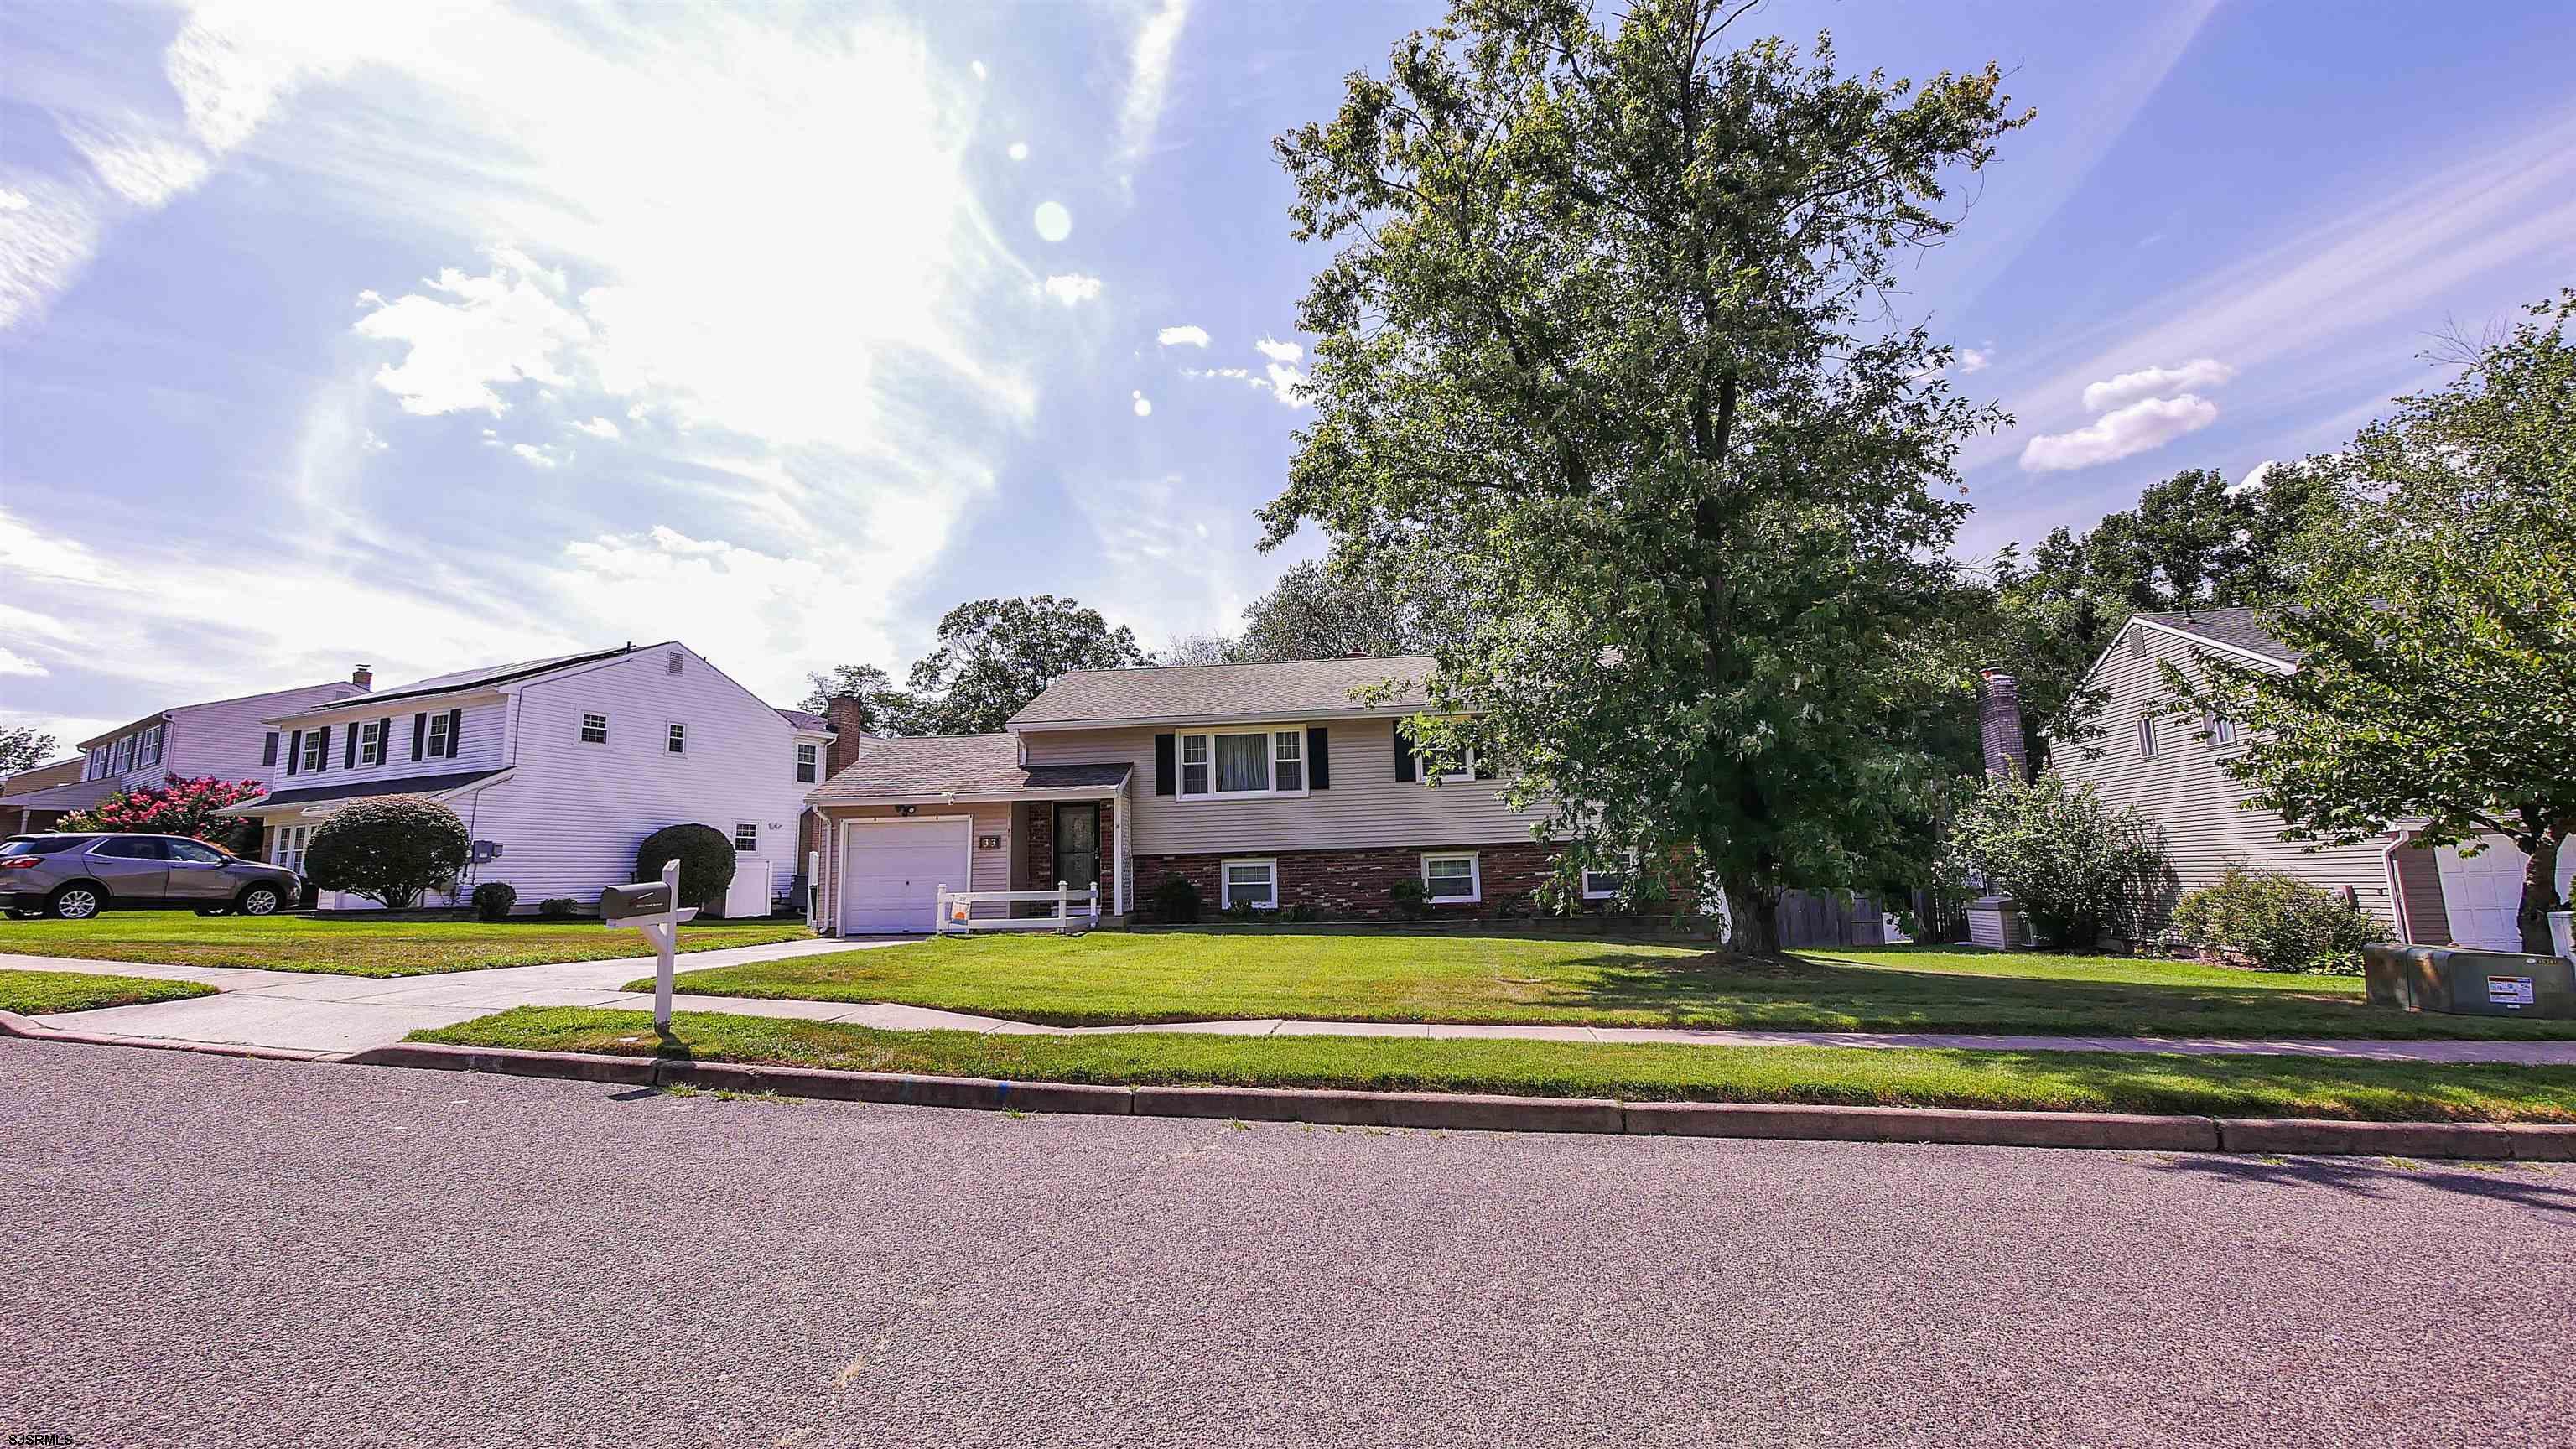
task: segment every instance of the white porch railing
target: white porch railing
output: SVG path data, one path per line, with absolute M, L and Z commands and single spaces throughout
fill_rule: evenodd
M 950 891 L 944 884 L 939 887 L 935 933 L 970 935 L 977 930 L 1054 930 L 1089 929 L 1096 926 L 1101 913 L 1098 885 L 1076 890 L 1061 882 L 1052 890 L 1014 891 Z M 973 915 L 973 906 L 989 903 L 1053 903 L 1056 909 L 1052 916 L 1012 917 L 1008 915 L 978 918 Z

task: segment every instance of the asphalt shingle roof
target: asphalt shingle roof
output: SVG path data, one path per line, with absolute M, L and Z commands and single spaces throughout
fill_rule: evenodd
M 826 719 L 821 715 L 801 710 L 775 707 L 775 712 L 798 729 L 829 732 L 831 727 Z
M 280 719 L 319 714 L 361 705 L 443 694 L 474 688 L 483 688 L 528 678 L 562 668 L 663 647 L 626 645 L 614 648 L 471 669 L 415 681 L 396 688 L 351 697 L 302 709 Z
M 1131 772 L 1128 763 L 1024 766 L 1018 763 L 1018 740 L 1007 734 L 897 738 L 869 737 L 854 748 L 851 761 L 807 797 L 817 803 L 961 794 L 1006 794 L 1035 789 L 1093 787 L 1113 791 Z
M 2255 611 L 2247 608 L 2212 608 L 2173 613 L 2141 613 L 2141 619 L 2255 653 L 2283 663 L 2297 664 L 2301 653 L 2262 628 Z
M 1189 720 L 1370 712 L 1394 716 L 1413 712 L 1426 702 L 1421 683 L 1436 663 L 1430 657 L 1402 656 L 1199 666 L 1162 666 L 1076 672 L 1062 677 L 1011 718 L 1014 727 L 1121 721 Z M 1354 700 L 1353 691 L 1393 679 L 1406 686 L 1389 704 L 1370 706 Z

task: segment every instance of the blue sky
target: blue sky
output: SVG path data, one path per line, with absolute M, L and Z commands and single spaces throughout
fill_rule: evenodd
M 1261 556 L 1251 512 L 1277 489 L 1301 418 L 1293 304 L 1320 255 L 1292 243 L 1270 137 L 1333 109 L 1347 71 L 1373 68 L 1435 5 L 1028 4 L 763 7 L 246 4 L 133 8 L 0 3 L 0 718 L 77 736 L 164 705 L 336 677 L 363 660 L 386 682 L 493 661 L 676 635 L 782 704 L 811 667 L 916 657 L 945 607 L 980 595 L 1053 591 L 1094 603 L 1149 644 L 1223 627 L 1314 539 Z M 2001 61 L 2038 121 L 2006 141 L 1950 245 L 1914 266 L 1904 303 L 1963 349 L 1959 383 L 2010 408 L 2020 425 L 1970 447 L 1967 554 L 2091 520 L 2183 466 L 2229 473 L 2337 444 L 2395 394 L 2435 379 L 2412 355 L 2452 316 L 2475 327 L 2576 277 L 2576 11 L 2562 5 L 2306 5 L 1774 4 L 1757 20 L 1794 37 L 1831 27 L 1845 63 L 1916 75 Z

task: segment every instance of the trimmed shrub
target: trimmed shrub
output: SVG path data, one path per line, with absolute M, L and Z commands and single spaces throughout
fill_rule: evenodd
M 476 885 L 469 897 L 479 919 L 491 921 L 504 919 L 510 914 L 517 901 L 516 889 L 506 882 L 488 881 Z
M 556 897 L 546 899 L 540 902 L 537 909 L 541 918 L 552 920 L 569 919 L 577 913 L 578 903 L 574 898 Z
M 695 906 L 705 913 L 719 913 L 737 864 L 737 854 L 731 838 L 713 827 L 701 824 L 681 824 L 664 827 L 646 838 L 638 852 L 634 880 L 657 881 L 665 864 L 675 858 L 680 861 L 678 906 Z
M 2362 946 L 2386 932 L 2374 918 L 2334 893 L 2282 873 L 2230 869 L 2219 883 L 2185 894 L 2173 910 L 2173 930 L 2187 944 L 2207 954 L 2268 970 L 2360 974 Z
M 1156 884 L 1148 900 L 1154 919 L 1165 924 L 1192 924 L 1199 920 L 1202 906 L 1200 893 L 1192 882 L 1182 876 L 1167 876 Z
M 1310 903 L 1296 903 L 1284 907 L 1273 914 L 1282 922 L 1293 924 L 1305 924 L 1317 921 L 1320 915 L 1318 908 Z
M 318 888 L 362 895 L 389 909 L 409 909 L 425 892 L 449 890 L 469 857 L 470 839 L 462 820 L 446 806 L 413 796 L 394 795 L 353 801 L 337 810 L 315 830 L 304 857 L 304 874 Z
M 2030 917 L 2044 944 L 2089 951 L 2106 935 L 2134 941 L 2153 904 L 2163 897 L 2170 872 L 2160 830 L 2134 809 L 2104 805 L 2089 785 L 2071 792 L 2052 771 L 2029 783 L 2009 778 L 1989 779 L 1963 805 L 1950 831 L 1945 872 L 1960 883 L 1973 874 L 1988 890 L 2013 897 Z
M 1428 888 L 1422 880 L 1409 877 L 1396 880 L 1388 889 L 1389 898 L 1400 915 L 1407 919 L 1419 919 L 1426 913 L 1428 902 Z

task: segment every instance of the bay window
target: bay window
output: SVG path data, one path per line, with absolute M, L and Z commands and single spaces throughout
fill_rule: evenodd
M 1183 734 L 1178 736 L 1178 794 L 1201 798 L 1262 795 L 1302 795 L 1308 792 L 1303 728 Z

